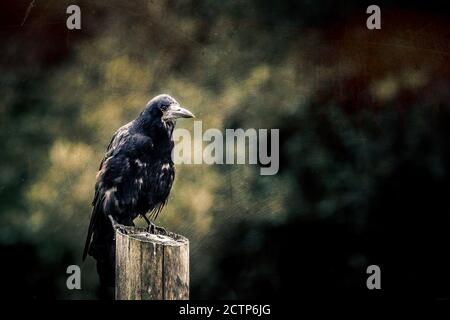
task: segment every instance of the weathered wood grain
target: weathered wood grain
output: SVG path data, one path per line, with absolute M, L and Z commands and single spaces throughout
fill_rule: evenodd
M 189 241 L 183 236 L 157 228 L 154 234 L 147 233 L 145 229 L 132 227 L 126 227 L 126 235 L 119 228 L 116 232 L 116 290 L 115 295 L 117 300 L 184 300 L 189 298 Z

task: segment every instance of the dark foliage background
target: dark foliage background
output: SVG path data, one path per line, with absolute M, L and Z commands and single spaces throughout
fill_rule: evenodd
M 280 128 L 280 172 L 275 176 L 260 176 L 257 166 L 179 165 L 176 183 L 160 224 L 191 239 L 191 298 L 280 298 L 295 295 L 324 297 L 374 295 L 365 288 L 367 265 L 376 264 L 382 268 L 382 290 L 379 296 L 448 299 L 450 295 L 450 261 L 448 250 L 450 171 L 450 118 L 449 11 L 447 5 L 420 1 L 378 1 L 382 11 L 382 31 L 368 31 L 365 26 L 367 4 L 356 1 L 208 1 L 76 1 L 36 0 L 27 16 L 28 0 L 0 2 L 0 241 L 2 294 L 12 298 L 90 299 L 98 296 L 94 262 L 83 263 L 82 291 L 66 290 L 66 266 L 79 263 L 89 216 L 96 170 L 111 135 L 121 125 L 134 118 L 151 96 L 167 91 L 193 110 L 205 128 Z M 82 11 L 82 31 L 68 31 L 65 26 L 67 5 L 78 4 Z M 192 123 L 184 122 L 180 126 L 192 130 Z

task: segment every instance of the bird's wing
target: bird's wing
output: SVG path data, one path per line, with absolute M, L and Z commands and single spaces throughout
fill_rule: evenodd
M 167 203 L 172 186 L 174 181 L 175 175 L 175 166 L 170 166 L 161 170 L 160 174 L 158 174 L 156 181 L 153 181 L 158 193 L 163 193 L 162 197 L 161 202 L 154 207 L 150 212 L 149 218 L 156 220 L 159 214 Z
M 89 225 L 83 253 L 82 260 L 84 261 L 88 253 L 89 249 L 92 239 L 95 227 L 97 223 L 99 217 L 103 211 L 103 203 L 105 195 L 103 182 L 102 181 L 106 161 L 107 162 L 119 151 L 124 143 L 128 140 L 130 135 L 129 128 L 133 123 L 129 123 L 116 131 L 111 140 L 107 148 L 105 156 L 101 162 L 97 179 L 95 187 L 95 194 L 92 203 L 93 206 Z

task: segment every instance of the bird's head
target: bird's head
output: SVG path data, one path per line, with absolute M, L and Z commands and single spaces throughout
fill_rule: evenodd
M 161 120 L 165 122 L 173 122 L 179 118 L 193 118 L 194 116 L 190 111 L 182 107 L 174 98 L 167 94 L 163 94 L 156 96 L 149 101 L 146 106 L 146 111 L 147 111 L 154 115 L 161 117 Z

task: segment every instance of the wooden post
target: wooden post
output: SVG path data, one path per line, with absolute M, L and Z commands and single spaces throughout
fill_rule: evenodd
M 189 298 L 189 240 L 182 236 L 157 227 L 153 235 L 142 228 L 126 227 L 126 234 L 118 229 L 116 233 L 116 277 L 115 294 L 116 300 L 184 300 Z

